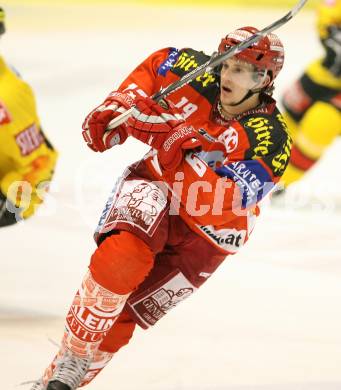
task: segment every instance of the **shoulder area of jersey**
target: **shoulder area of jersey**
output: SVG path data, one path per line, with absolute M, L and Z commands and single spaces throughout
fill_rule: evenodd
M 3 60 L 0 56 L 0 99 L 2 110 L 2 113 L 5 108 L 7 109 L 5 110 L 13 114 L 13 117 L 16 117 L 15 112 L 22 109 L 27 112 L 32 110 L 32 112 L 35 111 L 35 98 L 34 93 L 30 85 L 25 81 L 19 77 L 17 75 Z
M 250 131 L 255 134 L 260 136 L 263 131 L 270 131 L 273 135 L 277 134 L 278 135 L 288 133 L 288 128 L 282 115 L 276 106 L 275 101 L 270 108 L 265 107 L 261 107 L 251 110 L 243 115 L 238 121 L 244 128 L 247 132 Z
M 170 51 L 168 58 L 172 57 L 176 59 L 172 65 L 173 71 L 176 70 L 182 73 L 186 73 L 196 68 L 200 65 L 208 61 L 210 57 L 203 52 L 190 48 L 183 48 L 175 51 Z

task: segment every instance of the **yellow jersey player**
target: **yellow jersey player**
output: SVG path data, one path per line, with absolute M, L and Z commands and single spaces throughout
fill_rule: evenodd
M 303 75 L 284 93 L 283 104 L 285 109 L 284 116 L 294 140 L 290 162 L 282 178 L 282 182 L 285 187 L 298 180 L 314 165 L 341 132 L 341 0 L 323 0 L 318 9 L 318 31 L 325 53 L 324 57 L 315 61 L 308 66 Z
M 51 179 L 57 158 L 57 153 L 45 136 L 42 131 L 37 113 L 34 95 L 29 85 L 20 78 L 16 72 L 7 65 L 0 55 L 0 227 L 7 226 L 29 217 L 35 212 L 36 208 L 42 201 Z M 5 12 L 0 8 L 0 35 L 5 33 Z

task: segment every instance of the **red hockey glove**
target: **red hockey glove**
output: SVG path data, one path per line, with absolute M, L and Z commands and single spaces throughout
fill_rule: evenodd
M 87 144 L 92 150 L 102 152 L 118 144 L 122 144 L 127 139 L 128 135 L 126 131 L 126 124 L 124 123 L 110 131 L 107 131 L 109 122 L 133 106 L 135 94 L 129 93 L 122 93 L 118 91 L 114 91 L 107 97 L 103 103 L 88 114 L 82 126 L 83 132 L 82 131 L 83 137 Z
M 201 143 L 197 137 L 197 133 L 194 128 L 186 123 L 182 116 L 170 102 L 160 102 L 163 106 L 167 105 L 168 107 L 164 108 L 159 104 L 149 98 L 137 98 L 135 101 L 135 106 L 132 112 L 132 116 L 127 120 L 127 130 L 130 135 L 158 150 L 158 158 L 160 163 L 164 169 L 168 170 L 176 168 L 180 163 L 185 150 L 201 149 Z

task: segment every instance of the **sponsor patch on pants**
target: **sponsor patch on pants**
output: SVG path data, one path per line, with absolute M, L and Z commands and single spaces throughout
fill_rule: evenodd
M 186 277 L 182 274 L 180 270 L 176 269 L 156 284 L 150 287 L 136 296 L 128 300 L 128 304 L 134 315 L 139 325 L 145 329 L 153 325 L 172 309 L 194 292 L 197 288 L 192 285 Z
M 117 223 L 127 223 L 138 228 L 150 236 L 152 236 L 158 224 L 160 217 L 165 210 L 167 203 L 167 199 L 161 189 L 151 182 L 140 180 L 127 180 L 122 183 L 109 210 L 106 210 L 105 221 L 101 227 L 101 232 L 111 230 Z

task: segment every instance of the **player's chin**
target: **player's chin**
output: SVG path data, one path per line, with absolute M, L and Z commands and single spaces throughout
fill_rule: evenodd
M 232 94 L 228 96 L 227 96 L 223 94 L 221 94 L 220 99 L 223 106 L 225 105 L 227 106 L 231 104 L 233 104 L 234 100 L 235 100 Z

